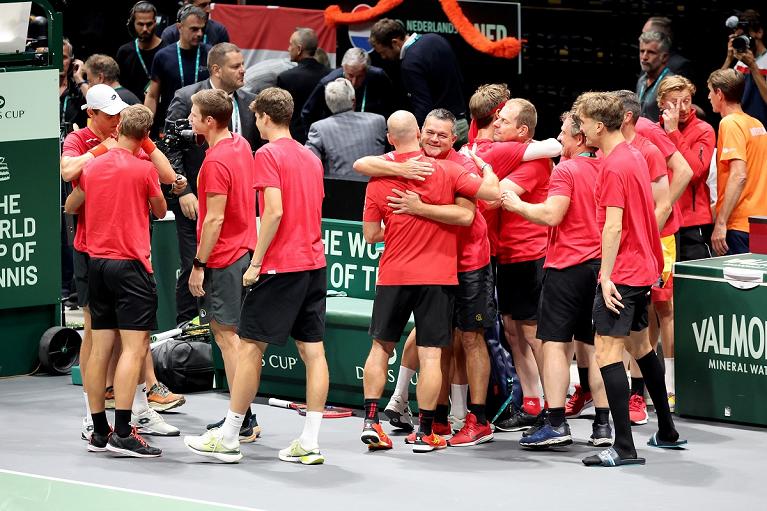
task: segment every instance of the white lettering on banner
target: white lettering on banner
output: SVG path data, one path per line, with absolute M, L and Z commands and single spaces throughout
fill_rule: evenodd
M 270 368 L 292 371 L 296 365 L 298 361 L 298 359 L 294 357 L 284 356 L 274 354 L 267 357 L 266 356 L 262 358 L 262 367 L 264 367 L 268 364 Z
M 0 263 L 5 263 L 0 269 L 0 288 L 7 288 L 27 286 L 35 286 L 38 282 L 37 267 L 28 264 L 36 251 L 37 241 L 27 241 L 36 235 L 36 219 L 31 217 L 24 217 L 20 218 L 0 218 Z M 0 196 L 0 215 L 7 216 L 22 215 L 21 194 L 9 194 Z M 8 264 L 8 260 L 16 264 L 12 265 Z
M 752 364 L 748 364 L 722 360 L 716 359 L 709 359 L 708 364 L 709 369 L 736 373 L 749 374 L 761 376 L 767 376 L 767 365 Z
M 692 328 L 697 350 L 701 353 L 743 359 L 749 359 L 758 360 L 767 359 L 767 322 L 759 317 L 752 317 L 748 318 L 744 315 L 731 314 L 730 320 L 729 339 L 725 327 L 725 315 L 705 318 L 699 323 L 692 323 Z M 725 360 L 710 358 L 708 362 L 708 369 L 757 375 L 767 375 L 767 365 L 749 364 L 741 360 Z

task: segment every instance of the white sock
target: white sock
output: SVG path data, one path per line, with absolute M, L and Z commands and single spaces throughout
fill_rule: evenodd
M 401 365 L 399 371 L 395 389 L 392 397 L 399 396 L 402 400 L 406 402 L 408 401 L 410 380 L 416 371 Z
M 464 418 L 467 413 L 468 384 L 451 384 L 450 401 L 451 406 L 450 413 L 457 418 Z
M 305 450 L 310 450 L 318 447 L 318 436 L 323 416 L 323 412 L 307 411 L 303 431 L 299 439 L 300 444 Z
M 665 358 L 665 380 L 668 393 L 675 393 L 675 379 L 674 356 L 669 358 Z
M 149 405 L 147 399 L 146 391 L 146 387 L 145 383 L 141 383 L 137 385 L 132 406 L 132 413 L 135 415 L 139 415 L 145 412 L 149 409 Z
M 236 413 L 230 410 L 228 410 L 224 423 L 221 428 L 224 443 L 228 445 L 239 444 L 239 434 L 245 415 Z
M 92 422 L 92 415 L 89 404 L 87 392 L 83 392 L 83 395 L 85 403 L 86 418 L 88 422 Z

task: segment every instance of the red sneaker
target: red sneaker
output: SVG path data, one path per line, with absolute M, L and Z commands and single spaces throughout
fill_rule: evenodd
M 382 425 L 371 420 L 365 420 L 363 430 L 360 438 L 362 442 L 368 445 L 368 449 L 372 451 L 377 450 L 388 450 L 393 448 L 393 443 L 383 430 Z
M 453 431 L 449 423 L 440 423 L 434 422 L 432 428 L 432 433 L 442 436 L 447 436 L 452 435 Z
M 447 442 L 449 446 L 454 447 L 478 445 L 493 440 L 493 433 L 489 423 L 487 422 L 483 425 L 479 424 L 474 414 L 468 412 L 465 422 L 464 427 L 458 432 Z
M 593 403 L 592 394 L 589 392 L 583 392 L 581 386 L 576 384 L 575 387 L 575 391 L 568 401 L 565 406 L 565 417 L 578 417 L 584 409 Z
M 638 394 L 631 394 L 629 401 L 629 415 L 632 425 L 640 425 L 647 424 L 648 420 L 647 406 L 644 397 Z
M 445 439 L 434 433 L 428 436 L 418 433 L 413 444 L 413 452 L 420 453 L 430 452 L 436 450 L 445 449 L 447 446 Z

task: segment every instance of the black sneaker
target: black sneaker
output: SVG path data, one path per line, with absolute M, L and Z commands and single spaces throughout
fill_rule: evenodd
M 547 413 L 548 415 L 548 409 L 543 409 L 540 414 L 536 417 L 534 425 L 522 433 L 522 437 L 527 437 L 532 435 L 542 428 L 543 428 L 546 423 Z
M 502 431 L 509 432 L 524 431 L 535 425 L 538 417 L 527 413 L 521 409 L 514 412 L 512 416 L 508 419 L 503 420 L 496 423 L 496 429 Z
M 88 452 L 103 452 L 107 451 L 107 444 L 111 435 L 112 435 L 112 431 L 104 435 L 99 434 L 95 430 L 91 433 L 87 448 Z
M 592 424 L 593 432 L 588 442 L 590 444 L 598 447 L 601 446 L 611 446 L 613 442 L 612 437 L 612 430 L 609 423 L 603 424 L 597 424 L 596 422 Z
M 135 428 L 133 428 L 130 435 L 124 438 L 120 437 L 115 433 L 111 434 L 106 445 L 106 450 L 125 456 L 142 458 L 151 457 L 159 457 L 162 452 L 159 448 L 151 446 L 137 433 Z
M 239 439 L 240 443 L 249 443 L 255 441 L 260 436 L 261 428 L 257 421 L 256 414 L 253 413 L 248 420 L 244 420 L 239 433 Z M 205 429 L 209 430 L 216 428 L 221 428 L 225 422 L 225 418 L 215 423 L 208 424 Z

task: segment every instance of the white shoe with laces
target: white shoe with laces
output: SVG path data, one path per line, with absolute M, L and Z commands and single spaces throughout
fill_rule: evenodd
M 412 412 L 410 410 L 408 401 L 403 400 L 400 396 L 394 396 L 393 394 L 383 413 L 389 418 L 390 425 L 395 428 L 407 431 L 411 431 L 414 429 Z
M 81 435 L 81 439 L 85 441 L 90 442 L 91 437 L 94 430 L 94 426 L 91 417 L 83 417 L 82 424 Z
M 132 415 L 131 420 L 131 424 L 137 428 L 137 432 L 142 435 L 167 436 L 179 436 L 180 430 L 166 422 L 159 413 L 149 407 L 147 410 L 137 415 Z

